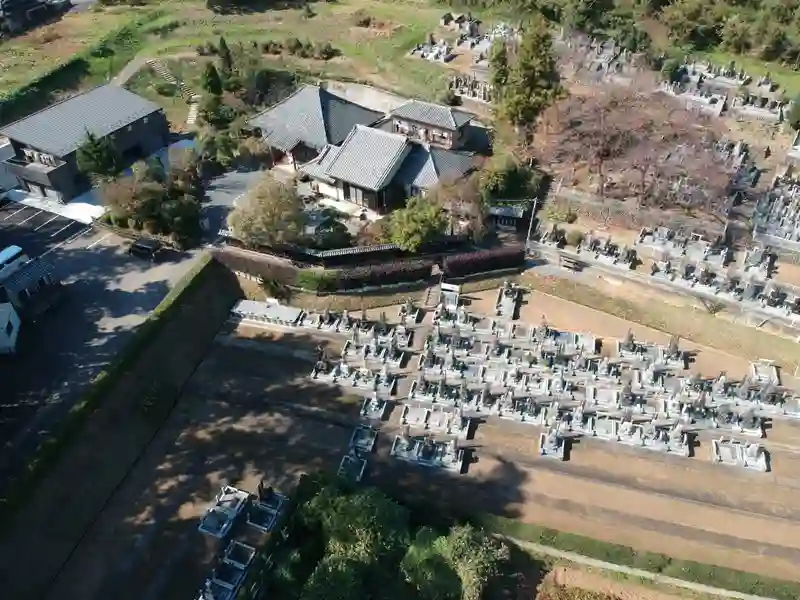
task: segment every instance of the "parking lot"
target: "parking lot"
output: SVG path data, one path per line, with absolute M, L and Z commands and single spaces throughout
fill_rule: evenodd
M 0 201 L 0 248 L 10 245 L 20 245 L 30 258 L 44 256 L 55 265 L 56 274 L 67 286 L 65 300 L 35 323 L 26 323 L 22 326 L 16 357 L 0 357 L 0 443 L 5 448 L 0 454 L 0 486 L 5 484 L 9 475 L 19 468 L 44 435 L 56 424 L 85 389 L 93 376 L 119 352 L 133 330 L 158 304 L 175 282 L 186 272 L 193 257 L 186 254 L 168 255 L 154 265 L 126 254 L 127 242 L 113 234 L 52 213 L 6 201 Z

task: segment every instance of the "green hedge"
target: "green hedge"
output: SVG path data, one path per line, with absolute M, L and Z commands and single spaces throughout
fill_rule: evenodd
M 67 447 L 82 431 L 88 418 L 99 406 L 122 376 L 126 373 L 173 315 L 177 312 L 190 294 L 205 279 L 199 275 L 209 272 L 208 266 L 211 262 L 211 254 L 204 254 L 192 268 L 172 289 L 150 315 L 135 331 L 133 338 L 117 356 L 117 360 L 96 375 L 82 399 L 73 405 L 58 430 L 43 442 L 21 476 L 10 484 L 5 498 L 0 499 L 0 531 L 4 528 L 16 510 L 28 499 L 39 483 L 55 466 Z
M 74 90 L 82 83 L 99 83 L 105 81 L 108 76 L 119 70 L 137 55 L 144 42 L 148 24 L 163 16 L 162 10 L 147 13 L 130 23 L 110 32 L 93 45 L 76 54 L 58 66 L 45 73 L 30 83 L 0 95 L 0 126 L 14 121 L 43 108 L 54 102 L 59 92 Z
M 485 514 L 472 519 L 487 530 L 519 540 L 532 542 L 567 552 L 571 552 L 607 562 L 723 589 L 783 600 L 797 600 L 800 596 L 800 583 L 785 581 L 728 568 L 672 558 L 662 554 L 636 550 L 630 547 L 559 531 L 498 516 Z

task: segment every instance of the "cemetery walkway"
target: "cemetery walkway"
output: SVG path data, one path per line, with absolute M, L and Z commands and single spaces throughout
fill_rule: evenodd
M 509 537 L 507 539 L 517 545 L 537 553 L 566 560 L 581 565 L 624 574 L 658 583 L 681 588 L 704 594 L 737 600 L 775 600 L 767 597 L 748 594 L 709 586 L 662 575 L 655 573 L 599 560 L 571 552 L 563 551 L 548 546 Z

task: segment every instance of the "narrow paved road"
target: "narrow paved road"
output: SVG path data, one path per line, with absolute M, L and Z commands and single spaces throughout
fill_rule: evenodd
M 737 600 L 776 600 L 772 598 L 742 593 L 709 586 L 615 564 L 595 559 L 574 553 L 559 550 L 546 546 L 513 538 L 506 539 L 521 547 L 529 549 L 536 553 L 567 560 L 577 564 L 620 573 L 652 581 L 656 583 L 664 584 L 710 595 Z

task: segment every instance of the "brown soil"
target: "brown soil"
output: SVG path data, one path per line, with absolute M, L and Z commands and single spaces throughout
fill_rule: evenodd
M 123 600 L 152 594 L 164 597 L 185 597 L 195 590 L 208 570 L 212 553 L 196 530 L 197 520 L 221 482 L 254 489 L 260 477 L 287 491 L 302 471 L 335 467 L 345 448 L 357 410 L 336 388 L 311 384 L 305 377 L 309 363 L 286 358 L 291 351 L 315 340 L 294 340 L 286 333 L 279 340 L 261 342 L 268 350 L 219 344 L 214 347 L 184 391 L 180 407 L 109 504 L 52 587 L 47 598 L 88 599 L 113 596 Z M 793 496 L 796 472 L 755 477 L 707 464 L 703 459 L 674 459 L 618 450 L 598 443 L 576 448 L 569 464 L 535 458 L 534 428 L 490 421 L 479 426 L 474 442 L 476 458 L 465 476 L 450 476 L 407 466 L 387 457 L 391 439 L 399 430 L 394 419 L 384 424 L 378 451 L 370 466 L 370 479 L 397 492 L 426 498 L 451 510 L 493 512 L 563 530 L 702 562 L 709 562 L 786 578 L 797 578 L 796 561 L 800 554 L 800 519 Z
M 697 594 L 686 592 L 667 592 L 625 581 L 618 581 L 589 570 L 576 567 L 562 566 L 557 566 L 545 577 L 535 600 L 685 600 L 689 598 L 698 598 Z M 581 594 L 585 591 L 593 595 Z

